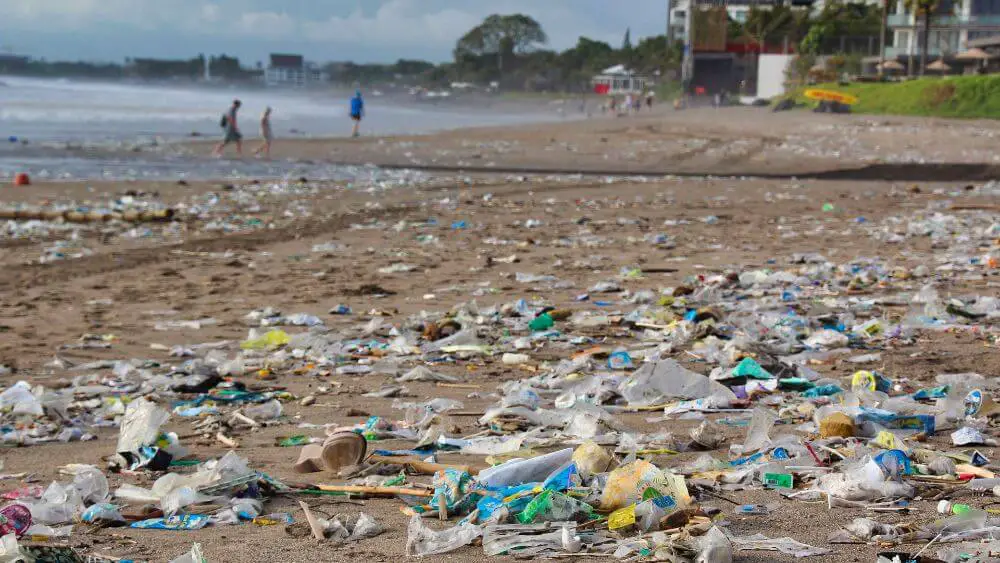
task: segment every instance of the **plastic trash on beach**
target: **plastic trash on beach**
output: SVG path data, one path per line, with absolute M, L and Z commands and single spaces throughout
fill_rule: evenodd
M 154 444 L 158 437 L 160 428 L 169 418 L 169 413 L 144 398 L 140 398 L 128 405 L 121 426 L 118 443 L 116 448 L 116 452 L 135 452 L 143 446 Z
M 830 553 L 830 549 L 814 547 L 797 541 L 788 537 L 772 539 L 762 534 L 758 534 L 751 536 L 730 538 L 735 551 L 757 550 L 776 551 L 798 558 L 826 555 Z
M 728 536 L 717 527 L 713 526 L 705 535 L 698 539 L 697 544 L 699 551 L 694 563 L 732 563 L 734 547 Z
M 576 533 L 576 523 L 565 522 L 530 525 L 486 525 L 483 531 L 483 552 L 488 557 L 503 555 L 537 558 L 563 553 L 578 553 L 581 549 L 581 537 Z
M 194 543 L 190 551 L 181 556 L 170 561 L 170 563 L 209 563 L 202 553 L 202 549 L 200 543 Z
M 14 534 L 5 534 L 0 540 L 0 563 L 21 563 L 27 561 Z
M 435 531 L 426 526 L 422 518 L 418 515 L 414 515 L 411 519 L 408 526 L 408 534 L 405 551 L 408 556 L 419 556 L 436 555 L 451 552 L 468 545 L 481 536 L 483 532 L 480 527 L 466 522 L 442 531 Z
M 771 441 L 769 434 L 774 425 L 778 419 L 774 414 L 761 408 L 754 409 L 742 450 L 743 455 L 753 453 L 767 446 Z
M 502 464 L 481 471 L 476 479 L 481 486 L 493 489 L 533 482 L 540 482 L 554 471 L 570 461 L 573 455 L 573 449 L 568 448 L 544 455 L 528 459 L 513 459 Z
M 644 364 L 620 385 L 618 391 L 626 400 L 630 406 L 646 406 L 663 403 L 669 400 L 709 398 L 706 407 L 725 408 L 737 398 L 729 388 L 702 375 L 688 370 L 672 359 L 663 359 L 655 362 Z
M 30 384 L 24 381 L 19 381 L 0 394 L 0 409 L 11 409 L 11 413 L 17 415 L 23 415 L 40 416 L 44 414 L 42 403 L 33 393 Z
M 274 420 L 280 417 L 283 411 L 281 403 L 278 400 L 274 399 L 265 403 L 249 406 L 244 409 L 244 414 L 254 420 L 259 421 L 269 421 Z

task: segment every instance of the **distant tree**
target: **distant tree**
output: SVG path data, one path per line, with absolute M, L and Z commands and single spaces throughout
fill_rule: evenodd
M 633 58 L 634 52 L 631 37 L 630 28 L 627 28 L 623 40 L 621 49 L 624 63 L 629 66 L 633 66 Z
M 823 53 L 829 54 L 831 42 L 843 37 L 866 37 L 877 36 L 881 33 L 882 25 L 881 19 L 882 11 L 881 5 L 874 5 L 833 0 L 825 3 L 822 10 L 812 18 L 810 26 L 800 45 L 800 51 L 818 54 Z
M 523 14 L 505 15 L 494 14 L 486 18 L 482 23 L 471 30 L 458 40 L 454 54 L 456 62 L 473 57 L 491 56 L 496 58 L 497 70 L 502 74 L 505 60 L 510 60 L 518 54 L 526 53 L 536 46 L 547 43 L 548 39 L 541 25 L 531 17 Z
M 416 60 L 400 59 L 390 68 L 392 73 L 404 76 L 413 76 L 422 74 L 434 68 L 435 64 L 421 60 Z

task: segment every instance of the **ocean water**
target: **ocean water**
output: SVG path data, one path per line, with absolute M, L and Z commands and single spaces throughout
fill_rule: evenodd
M 315 178 L 337 176 L 337 170 L 329 166 L 275 162 L 271 163 L 220 161 L 191 157 L 183 158 L 148 151 L 112 158 L 77 149 L 81 147 L 118 150 L 190 139 L 194 133 L 211 139 L 220 135 L 219 119 L 235 97 L 241 99 L 240 125 L 245 137 L 251 141 L 257 137 L 259 117 L 266 106 L 273 107 L 272 123 L 277 138 L 348 136 L 352 124 L 347 116 L 350 91 L 309 92 L 282 90 L 246 90 L 90 82 L 66 79 L 52 80 L 0 76 L 0 181 L 20 171 L 53 179 L 177 178 L 211 178 L 300 174 Z M 364 132 L 369 135 L 416 133 L 465 127 L 515 124 L 554 119 L 554 112 L 537 110 L 515 113 L 465 107 L 449 107 L 447 100 L 435 105 L 398 98 L 367 96 Z

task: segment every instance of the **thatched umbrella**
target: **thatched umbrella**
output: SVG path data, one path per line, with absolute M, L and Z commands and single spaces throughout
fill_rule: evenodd
M 956 60 L 975 62 L 979 67 L 980 71 L 984 71 L 988 64 L 989 60 L 994 58 L 994 56 L 979 48 L 972 48 L 956 55 Z
M 927 70 L 938 72 L 945 73 L 951 70 L 951 67 L 944 62 L 943 59 L 938 59 L 932 63 L 927 66 Z
M 985 51 L 979 48 L 972 48 L 956 55 L 956 59 L 961 60 L 969 60 L 986 61 L 995 58 Z
M 878 65 L 883 71 L 902 71 L 906 69 L 902 64 L 895 60 L 890 59 L 883 62 Z

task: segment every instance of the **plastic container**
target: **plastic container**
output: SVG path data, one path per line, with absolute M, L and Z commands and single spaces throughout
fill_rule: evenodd
M 967 504 L 953 503 L 947 500 L 941 500 L 936 507 L 939 514 L 948 514 L 961 515 L 968 514 L 973 508 Z
M 32 526 L 32 515 L 29 509 L 23 504 L 15 503 L 7 506 L 0 510 L 0 537 L 12 534 L 19 538 Z

